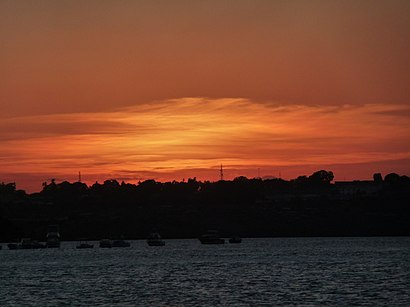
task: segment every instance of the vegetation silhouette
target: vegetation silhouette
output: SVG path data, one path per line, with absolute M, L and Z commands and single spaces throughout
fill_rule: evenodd
M 109 180 L 89 186 L 81 182 L 57 182 L 44 183 L 41 192 L 30 194 L 16 188 L 15 183 L 0 183 L 0 241 L 12 242 L 27 237 L 44 242 L 48 224 L 59 225 L 62 240 L 78 240 L 85 237 L 91 239 L 111 238 L 144 239 L 155 229 L 165 238 L 195 238 L 211 229 L 217 229 L 222 237 L 303 236 L 363 236 L 386 235 L 410 235 L 410 178 L 393 173 L 386 175 L 383 179 L 380 173 L 374 174 L 374 180 L 366 181 L 333 182 L 334 176 L 331 171 L 321 170 L 307 176 L 300 176 L 292 180 L 237 177 L 231 181 L 221 180 L 216 182 L 198 181 L 194 177 L 182 182 L 173 181 L 164 183 L 148 180 L 135 184 Z

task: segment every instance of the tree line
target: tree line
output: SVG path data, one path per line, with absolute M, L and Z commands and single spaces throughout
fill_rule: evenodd
M 216 229 L 226 236 L 237 234 L 244 237 L 257 236 L 316 236 L 349 235 L 410 235 L 410 229 L 410 191 L 410 178 L 393 173 L 386 175 L 383 179 L 380 174 L 374 174 L 374 180 L 363 185 L 361 181 L 353 182 L 349 187 L 349 194 L 333 182 L 334 176 L 332 171 L 320 170 L 308 176 L 300 176 L 292 180 L 252 178 L 241 176 L 229 181 L 199 181 L 195 178 L 191 178 L 186 181 L 158 182 L 154 180 L 147 180 L 134 184 L 122 182 L 112 179 L 90 185 L 80 182 L 71 183 L 67 181 L 44 183 L 41 192 L 29 194 L 21 190 L 17 190 L 15 183 L 0 183 L 0 240 L 9 241 L 24 237 L 31 237 L 42 241 L 48 224 L 59 224 L 64 238 L 72 240 L 86 237 L 92 239 L 111 237 L 145 238 L 151 231 L 160 231 L 165 238 L 176 238 L 195 237 L 209 229 Z

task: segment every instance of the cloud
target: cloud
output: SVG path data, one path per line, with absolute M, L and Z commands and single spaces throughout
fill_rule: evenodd
M 408 117 L 410 117 L 410 107 L 408 106 L 401 106 L 398 108 L 393 106 L 391 109 L 382 110 L 380 111 L 376 111 L 377 114 L 389 116 Z
M 408 159 L 410 155 L 410 144 L 402 141 L 410 138 L 410 124 L 405 116 L 401 117 L 388 115 L 404 109 L 403 105 L 383 105 L 379 104 L 365 105 L 322 106 L 284 105 L 272 103 L 256 103 L 247 99 L 233 98 L 216 99 L 202 98 L 182 98 L 137 105 L 110 112 L 61 114 L 11 118 L 0 123 L 0 139 L 2 143 L 0 158 L 3 173 L 54 173 L 61 177 L 65 174 L 77 174 L 80 169 L 94 178 L 99 174 L 110 174 L 114 177 L 125 178 L 124 170 L 137 173 L 136 179 L 151 175 L 162 179 L 182 174 L 195 176 L 194 170 L 204 174 L 210 174 L 206 170 L 212 169 L 221 164 L 237 169 L 251 169 L 259 166 L 270 168 L 303 165 L 324 165 L 365 163 L 388 160 Z

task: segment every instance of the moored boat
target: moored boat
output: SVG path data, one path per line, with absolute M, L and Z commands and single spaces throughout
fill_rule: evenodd
M 122 239 L 118 239 L 120 240 L 114 240 L 112 243 L 112 247 L 129 247 L 131 246 L 130 242 L 128 242 Z
M 229 239 L 229 243 L 241 243 L 242 241 L 241 237 L 237 236 L 234 236 Z
M 39 241 L 33 240 L 32 240 L 29 238 L 23 238 L 20 244 L 9 244 L 9 248 L 9 249 L 37 249 L 46 248 L 46 245 L 38 242 Z M 13 247 L 11 248 L 10 247 L 11 245 Z
M 46 245 L 38 242 L 39 241 L 28 239 L 22 239 L 21 245 L 22 247 L 22 249 L 39 249 L 46 248 Z
M 100 239 L 99 246 L 101 248 L 112 248 L 112 241 L 109 239 L 102 239 L 101 241 Z
M 60 238 L 59 227 L 56 225 L 49 225 L 46 237 L 47 240 L 46 243 L 47 248 L 59 248 L 60 246 Z
M 94 246 L 94 245 L 87 242 L 83 242 L 83 241 L 79 243 L 76 247 L 78 249 L 86 249 L 93 248 Z
M 162 239 L 159 233 L 155 232 L 149 235 L 147 239 L 147 244 L 150 246 L 163 246 L 165 245 L 165 241 L 163 240 Z
M 20 248 L 19 244 L 15 243 L 10 243 L 7 245 L 10 250 L 13 250 L 20 249 Z
M 210 230 L 206 233 L 202 235 L 198 238 L 202 244 L 224 244 L 225 242 L 225 240 L 219 236 L 219 233 L 215 230 Z
M 75 247 L 78 249 L 85 249 L 92 248 L 95 246 L 92 244 L 85 243 L 81 243 Z

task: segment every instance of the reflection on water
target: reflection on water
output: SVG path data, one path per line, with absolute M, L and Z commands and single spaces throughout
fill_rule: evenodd
M 199 240 L 167 240 L 165 247 L 148 247 L 145 241 L 131 241 L 131 248 L 111 249 L 76 249 L 77 242 L 63 242 L 61 249 L 31 250 L 9 250 L 4 248 L 0 252 L 0 305 L 56 305 L 60 304 L 77 305 L 237 305 L 360 305 L 410 305 L 410 237 L 395 238 L 300 238 L 244 239 L 242 244 L 200 245 Z

